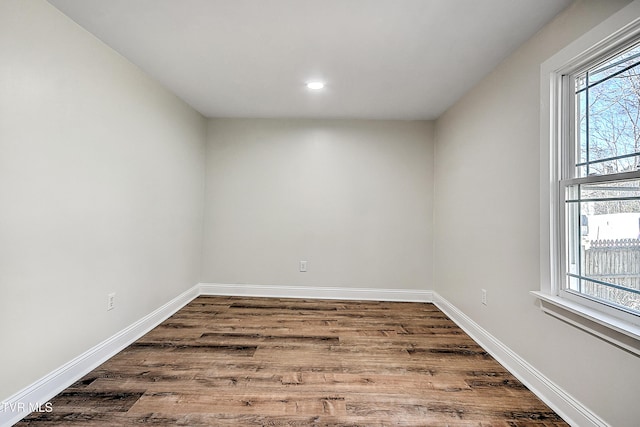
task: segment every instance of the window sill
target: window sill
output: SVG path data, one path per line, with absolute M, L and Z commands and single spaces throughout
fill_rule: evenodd
M 530 292 L 539 299 L 542 311 L 596 336 L 634 354 L 640 356 L 640 326 L 635 325 L 598 311 L 568 300 L 552 295 L 537 291 Z

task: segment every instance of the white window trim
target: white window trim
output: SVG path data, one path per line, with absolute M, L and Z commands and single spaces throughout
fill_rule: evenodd
M 631 352 L 640 355 L 640 326 L 579 303 L 560 296 L 560 283 L 564 275 L 560 268 L 562 258 L 558 236 L 562 228 L 559 201 L 559 163 L 563 128 L 561 120 L 562 76 L 568 70 L 598 57 L 613 44 L 620 44 L 640 35 L 640 0 L 636 0 L 625 7 L 550 58 L 541 65 L 540 95 L 540 230 L 540 269 L 541 285 L 540 290 L 530 292 L 539 299 L 541 310 Z

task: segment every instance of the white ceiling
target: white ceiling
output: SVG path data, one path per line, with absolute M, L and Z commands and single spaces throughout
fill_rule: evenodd
M 49 0 L 52 4 L 142 69 L 207 117 L 290 117 L 400 119 L 435 119 L 509 54 L 569 4 L 571 0 Z M 321 92 L 308 91 L 304 83 L 313 79 L 325 80 L 327 87 Z

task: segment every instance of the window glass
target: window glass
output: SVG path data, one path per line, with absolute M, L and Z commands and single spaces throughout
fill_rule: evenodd
M 640 44 L 592 68 L 577 76 L 575 81 L 576 93 L 576 102 L 577 176 L 602 175 L 626 172 L 640 169 Z
M 640 179 L 572 185 L 566 188 L 567 248 L 567 290 L 584 295 L 626 310 L 640 312 Z

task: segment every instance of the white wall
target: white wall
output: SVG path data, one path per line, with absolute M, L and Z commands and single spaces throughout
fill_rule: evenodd
M 539 101 L 540 64 L 563 47 L 625 5 L 627 1 L 585 1 L 579 0 L 515 52 L 453 107 L 436 121 L 435 216 L 435 271 L 434 289 L 488 331 L 613 426 L 636 426 L 640 415 L 637 399 L 640 394 L 640 364 L 638 358 L 582 331 L 543 314 L 528 291 L 540 288 L 539 255 L 540 228 L 539 205 Z M 483 306 L 480 300 L 482 287 L 488 290 L 488 306 Z
M 432 274 L 432 221 L 433 155 L 432 124 L 427 122 L 326 120 L 249 120 L 226 119 L 210 121 L 208 129 L 206 200 L 203 281 L 217 283 L 421 289 L 430 289 Z M 308 260 L 308 272 L 300 273 L 297 266 L 300 260 Z
M 0 5 L 0 324 L 2 328 L 0 359 L 0 398 L 5 398 L 156 309 L 200 281 L 203 181 L 206 120 L 43 0 L 1 0 Z M 107 293 L 116 292 L 116 309 L 106 312 Z

